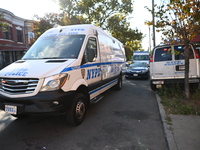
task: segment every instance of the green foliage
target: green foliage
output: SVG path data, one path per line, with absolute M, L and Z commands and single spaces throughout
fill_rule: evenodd
M 80 19 L 75 17 L 70 18 L 64 13 L 56 14 L 58 13 L 46 13 L 44 17 L 39 17 L 38 15 L 34 15 L 34 19 L 38 21 L 34 21 L 33 30 L 36 35 L 36 39 L 43 33 L 47 30 L 51 28 L 55 25 L 59 25 L 63 26 L 67 25 L 76 24 L 85 23 L 83 19 L 82 21 L 80 17 Z
M 189 115 L 193 114 L 194 115 L 200 115 L 200 91 L 196 89 L 197 88 L 191 90 L 191 98 L 188 102 L 188 100 L 183 100 L 184 95 L 183 88 L 177 85 L 175 86 L 173 86 L 162 88 L 158 93 L 161 98 L 161 102 L 164 106 L 165 109 L 168 114 L 174 114 Z
M 127 16 L 132 13 L 133 9 L 133 7 L 132 0 L 120 0 L 122 1 L 114 0 L 76 0 L 78 1 L 72 0 L 59 0 L 59 4 L 60 4 L 62 10 L 68 14 L 69 19 L 73 16 L 84 21 L 86 23 L 92 23 L 106 30 L 111 33 L 114 37 L 118 39 L 125 45 L 129 46 L 131 50 L 137 49 L 137 50 L 141 48 L 141 44 L 137 44 L 137 46 L 136 47 L 136 43 L 140 43 L 143 37 L 143 34 L 137 30 L 133 30 L 129 28 L 130 24 L 127 21 Z
M 99 26 L 110 33 L 119 40 L 125 45 L 129 47 L 128 50 L 132 51 L 141 49 L 141 41 L 144 35 L 137 29 L 134 30 L 129 28 L 131 24 L 127 21 L 127 17 L 133 10 L 132 0 L 120 0 L 122 1 L 114 0 L 58 0 L 61 10 L 64 12 L 60 14 L 50 13 L 46 14 L 44 17 L 40 18 L 39 16 L 35 16 L 36 20 L 37 20 L 34 25 L 34 30 L 38 37 L 45 31 L 50 28 L 57 24 L 61 25 L 82 24 L 94 24 L 97 26 Z M 132 55 L 131 51 L 130 56 L 126 56 L 130 59 Z
M 127 23 L 126 17 L 118 15 L 115 15 L 109 19 L 108 22 L 108 29 L 109 31 L 112 35 L 113 36 L 119 40 L 125 45 L 129 47 L 131 51 L 133 51 L 141 49 L 141 39 L 143 38 L 143 34 L 136 29 L 134 30 L 129 28 L 129 23 Z
M 102 27 L 103 29 L 107 29 L 107 20 L 113 16 L 114 15 L 121 15 L 125 16 L 131 13 L 132 13 L 133 9 L 132 4 L 132 0 L 122 0 L 121 2 L 117 0 L 59 0 L 59 4 L 60 4 L 62 10 L 63 10 L 68 14 L 70 18 L 73 16 L 81 16 L 85 18 L 87 22 L 93 23 L 98 26 Z
M 199 8 L 200 10 L 199 0 L 171 0 L 160 6 L 155 6 L 157 11 L 155 11 L 155 17 L 158 18 L 155 24 L 156 28 L 157 26 L 157 31 L 162 32 L 163 34 L 163 39 L 167 39 L 170 40 L 170 44 L 179 43 L 183 43 L 187 45 L 196 35 L 200 34 L 200 13 Z M 148 24 L 152 25 L 153 21 Z M 179 41 L 175 40 L 179 38 Z
M 0 28 L 5 27 L 7 27 L 8 26 L 5 21 L 4 18 L 4 16 L 2 12 L 0 15 Z
M 40 21 L 34 21 L 33 24 L 33 31 L 35 34 L 37 39 L 42 33 L 43 33 L 47 30 L 51 28 L 52 28 L 55 23 L 55 15 L 45 14 L 47 15 L 43 18 L 38 17 L 40 16 L 35 15 L 34 17 L 38 20 Z
M 125 52 L 127 60 L 127 61 L 131 61 L 132 59 L 133 52 L 131 51 L 130 47 L 126 46 L 125 47 Z

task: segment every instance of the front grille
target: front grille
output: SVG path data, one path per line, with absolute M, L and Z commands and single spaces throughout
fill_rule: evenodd
M 19 79 L 13 78 L 1 78 L 0 81 L 0 91 L 5 92 L 3 93 L 14 94 L 24 94 L 33 93 L 37 86 L 39 80 L 37 79 L 31 78 L 33 79 L 23 79 L 23 78 L 21 79 L 17 78 Z

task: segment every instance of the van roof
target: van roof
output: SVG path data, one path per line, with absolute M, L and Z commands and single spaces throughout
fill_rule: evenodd
M 108 33 L 101 28 L 96 26 L 92 24 L 80 24 L 76 25 L 62 26 L 57 26 L 56 28 L 52 28 L 48 30 L 40 36 L 43 37 L 57 36 L 62 35 L 73 35 L 82 34 L 86 35 L 91 34 L 96 34 L 96 30 L 97 31 L 121 43 L 120 41 L 113 37 Z
M 183 46 L 185 44 L 160 44 L 162 45 L 158 45 L 153 48 L 155 48 L 159 47 L 172 46 Z

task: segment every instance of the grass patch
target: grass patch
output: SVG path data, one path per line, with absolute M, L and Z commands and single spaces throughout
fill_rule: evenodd
M 168 116 L 166 116 L 165 121 L 166 119 L 166 123 L 169 125 L 172 125 L 172 121 L 170 117 Z
M 181 87 L 177 85 L 176 86 L 174 85 L 175 86 L 165 87 L 164 87 L 158 91 L 158 93 L 161 98 L 161 102 L 163 105 L 167 114 L 173 114 L 190 115 L 200 115 L 200 90 L 196 89 L 198 88 L 193 89 L 191 88 L 190 96 L 190 100 L 183 100 L 184 96 L 184 89 Z

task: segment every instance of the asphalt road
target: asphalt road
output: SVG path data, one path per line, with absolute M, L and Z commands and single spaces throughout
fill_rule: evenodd
M 78 127 L 70 127 L 65 121 L 64 116 L 36 116 L 26 117 L 22 119 L 16 119 L 0 110 L 0 150 L 55 150 L 166 150 L 168 149 L 165 138 L 157 103 L 156 101 L 155 94 L 151 91 L 148 80 L 130 80 L 124 79 L 122 90 L 118 91 L 112 89 L 104 93 L 104 98 L 96 104 L 93 104 L 88 111 L 85 121 Z

